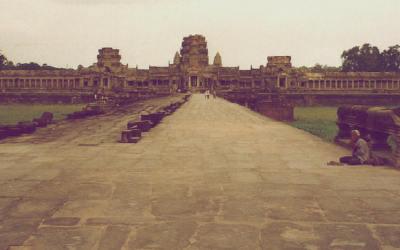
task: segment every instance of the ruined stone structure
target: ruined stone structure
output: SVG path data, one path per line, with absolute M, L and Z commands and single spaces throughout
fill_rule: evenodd
M 180 53 L 176 52 L 173 63 L 166 67 L 157 67 L 151 66 L 147 69 L 130 68 L 126 65 L 120 64 L 121 56 L 118 49 L 106 48 L 99 49 L 98 62 L 86 68 L 81 66 L 76 70 L 34 71 L 14 71 L 8 70 L 0 71 L 0 89 L 4 92 L 26 91 L 33 92 L 47 91 L 74 92 L 122 91 L 130 92 L 145 91 L 168 92 L 172 90 L 189 90 L 193 92 L 202 91 L 207 89 L 230 90 L 253 90 L 259 92 L 266 92 L 272 88 L 278 88 L 290 90 L 297 92 L 314 92 L 335 91 L 340 92 L 357 91 L 399 91 L 400 73 L 332 73 L 320 74 L 306 73 L 292 66 L 290 56 L 278 56 L 268 57 L 268 64 L 248 70 L 241 70 L 237 67 L 223 67 L 222 58 L 218 52 L 214 57 L 213 64 L 209 64 L 207 42 L 204 36 L 198 35 L 191 35 L 183 39 Z

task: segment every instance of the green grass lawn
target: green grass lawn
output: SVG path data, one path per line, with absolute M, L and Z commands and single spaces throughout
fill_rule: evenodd
M 294 112 L 294 118 L 297 120 L 294 122 L 288 122 L 287 124 L 303 130 L 308 132 L 319 137 L 328 141 L 333 142 L 334 139 L 338 132 L 338 128 L 336 124 L 337 116 L 337 106 L 328 106 L 316 107 L 310 106 L 308 107 L 295 107 Z
M 35 118 L 40 118 L 44 112 L 49 112 L 53 113 L 53 120 L 63 119 L 67 117 L 66 114 L 70 114 L 76 111 L 80 111 L 87 105 L 82 103 L 80 104 L 53 105 L 46 105 L 36 104 L 32 105 L 18 104 L 14 104 L 10 105 L 6 104 L 0 104 L 0 124 L 6 125 L 7 124 L 16 125 L 20 121 L 31 121 Z

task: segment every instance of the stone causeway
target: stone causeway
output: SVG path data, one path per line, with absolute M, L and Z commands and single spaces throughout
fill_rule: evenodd
M 127 130 L 127 122 L 140 121 L 142 114 L 155 112 L 166 105 L 182 100 L 184 93 L 170 96 L 145 100 L 129 104 L 101 115 L 79 119 L 54 121 L 46 127 L 38 128 L 35 133 L 0 140 L 0 250 L 56 250 L 60 249 L 105 250 L 152 249 L 190 250 L 231 249 L 251 250 L 272 249 L 372 249 L 394 250 L 400 248 L 400 171 L 384 166 L 330 166 L 327 162 L 338 161 L 339 157 L 351 154 L 348 150 L 281 122 L 266 117 L 245 107 L 220 98 L 206 100 L 203 94 L 194 94 L 171 115 L 166 116 L 147 132 L 141 132 L 141 140 L 136 143 L 121 143 L 121 131 Z

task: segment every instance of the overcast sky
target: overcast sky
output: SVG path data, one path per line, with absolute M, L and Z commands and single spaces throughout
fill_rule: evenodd
M 0 0 L 0 50 L 8 59 L 16 64 L 34 62 L 59 67 L 77 68 L 80 64 L 87 68 L 97 61 L 98 48 L 109 47 L 119 49 L 123 64 L 144 69 L 153 66 L 168 66 L 168 62 L 173 62 L 174 54 L 180 49 L 183 37 L 198 34 L 204 35 L 208 43 L 209 61 L 211 65 L 217 51 L 221 55 L 223 66 L 238 66 L 242 69 L 257 68 L 261 65 L 266 65 L 268 56 L 291 56 L 293 66 L 313 66 L 317 63 L 332 66 L 341 66 L 340 54 L 345 50 L 368 43 L 382 50 L 400 43 L 400 0 L 266 0 L 73 0 Z

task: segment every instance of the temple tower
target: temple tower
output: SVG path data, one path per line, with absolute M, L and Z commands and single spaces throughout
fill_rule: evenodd
M 97 65 L 99 67 L 107 67 L 111 70 L 115 71 L 117 68 L 121 66 L 121 55 L 119 55 L 119 50 L 117 49 L 107 48 L 103 48 L 99 50 L 99 54 L 97 57 L 98 60 Z
M 180 64 L 180 56 L 178 52 L 179 51 L 177 51 L 174 57 L 173 64 L 177 64 L 176 65 Z
M 181 68 L 184 75 L 184 82 L 187 87 L 198 87 L 203 86 L 204 82 L 203 75 L 204 70 L 206 69 L 209 63 L 207 44 L 204 36 L 198 35 L 191 36 L 183 38 L 181 53 L 182 60 L 181 63 Z
M 222 67 L 222 60 L 220 55 L 218 51 L 216 55 L 215 54 L 213 65 L 217 66 Z

